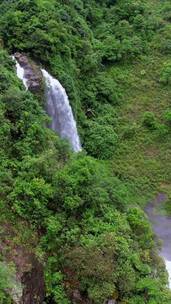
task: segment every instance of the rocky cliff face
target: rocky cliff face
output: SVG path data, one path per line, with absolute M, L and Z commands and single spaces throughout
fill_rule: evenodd
M 12 262 L 15 268 L 15 272 L 10 272 L 10 268 L 9 269 L 11 284 L 11 288 L 7 291 L 10 295 L 13 300 L 13 304 L 42 304 L 45 297 L 45 287 L 43 266 L 38 259 L 35 254 L 36 240 L 38 236 L 33 236 L 33 240 L 30 239 L 28 244 L 21 244 L 20 236 L 20 232 L 15 229 L 11 224 L 7 223 L 1 223 L 1 227 L 3 230 L 2 235 L 1 233 L 0 248 L 1 254 L 3 258 L 5 267 L 11 267 L 9 266 Z M 23 225 L 28 226 L 27 223 L 23 223 Z
M 29 90 L 34 93 L 39 93 L 42 89 L 42 74 L 40 69 L 34 64 L 30 62 L 27 56 L 18 52 L 14 54 L 14 56 L 20 65 L 24 70 L 24 76 L 27 81 L 27 85 Z
M 30 255 L 31 261 L 31 267 L 30 271 L 26 272 L 24 272 L 22 276 L 23 292 L 21 302 L 21 304 L 42 304 L 45 296 L 45 289 L 44 276 L 43 267 L 42 265 L 34 255 Z

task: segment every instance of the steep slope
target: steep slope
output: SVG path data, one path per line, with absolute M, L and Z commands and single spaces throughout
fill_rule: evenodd
M 25 222 L 26 242 L 36 257 L 44 266 L 44 277 L 46 284 L 45 302 L 62 304 L 75 303 L 99 304 L 112 301 L 121 304 L 170 303 L 171 295 L 167 287 L 167 276 L 162 260 L 158 257 L 153 233 L 150 225 L 141 208 L 156 191 L 170 192 L 170 141 L 170 65 L 169 61 L 170 43 L 170 17 L 171 7 L 168 1 L 96 1 L 74 1 L 16 0 L 0 2 L 1 15 L 0 20 L 1 45 L 0 62 L 0 107 L 1 111 L 0 158 L 1 217 L 15 228 L 21 240 L 20 223 Z M 43 109 L 43 92 L 37 97 L 25 91 L 15 74 L 15 66 L 9 56 L 15 51 L 24 52 L 39 64 L 48 69 L 65 87 L 70 98 L 79 127 L 82 143 L 87 153 L 73 154 L 69 149 L 68 144 L 46 127 L 48 119 Z M 3 302 L 7 301 L 6 293 L 9 289 L 2 286 Z M 36 237 L 37 246 L 30 241 L 30 233 Z M 37 303 L 42 303 L 42 299 L 36 298 Z M 3 253 L 2 260 L 7 258 Z

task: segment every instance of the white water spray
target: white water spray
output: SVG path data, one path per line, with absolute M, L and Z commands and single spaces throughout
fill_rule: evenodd
M 169 287 L 171 290 L 171 261 L 169 261 L 165 259 L 165 261 L 164 259 L 166 267 L 169 277 L 168 279 L 169 283 Z
M 25 68 L 21 67 L 21 66 L 15 58 L 13 55 L 12 58 L 16 63 L 16 69 L 17 77 L 21 80 L 22 80 L 23 83 L 26 89 L 27 90 L 28 90 L 27 81 L 27 80 L 24 76 L 24 72 L 25 74 L 24 69 Z
M 45 79 L 46 85 L 46 94 L 47 102 L 46 106 L 47 108 L 47 112 L 52 119 L 50 126 L 53 130 L 57 132 L 63 138 L 67 138 L 70 143 L 74 151 L 77 152 L 81 151 L 81 146 L 78 134 L 76 125 L 70 104 L 69 105 L 69 100 L 65 90 L 57 79 L 53 78 L 46 70 L 42 69 L 42 73 Z

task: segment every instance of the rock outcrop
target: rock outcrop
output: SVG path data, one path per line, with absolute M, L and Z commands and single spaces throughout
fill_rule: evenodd
M 23 291 L 21 303 L 26 304 L 42 304 L 45 297 L 45 289 L 44 276 L 43 267 L 42 265 L 35 256 L 36 255 L 31 255 L 33 256 L 30 256 L 31 263 L 31 267 L 30 271 L 23 273 L 22 277 Z
M 20 236 L 20 232 L 12 224 L 8 223 L 0 223 L 2 231 L 1 234 L 0 247 L 1 255 L 3 258 L 3 264 L 7 269 L 9 274 L 10 288 L 7 292 L 11 297 L 14 304 L 42 304 L 44 300 L 45 296 L 45 290 L 44 271 L 42 263 L 38 259 L 34 251 L 36 246 L 37 238 L 36 234 L 32 239 L 28 240 L 28 244 L 21 244 Z M 11 262 L 14 267 L 13 272 L 10 268 Z M 22 223 L 29 229 L 27 223 Z
M 17 61 L 24 70 L 24 77 L 26 80 L 28 88 L 31 92 L 35 93 L 39 93 L 42 89 L 42 74 L 40 69 L 34 64 L 30 62 L 27 56 L 18 52 L 14 54 L 14 56 Z

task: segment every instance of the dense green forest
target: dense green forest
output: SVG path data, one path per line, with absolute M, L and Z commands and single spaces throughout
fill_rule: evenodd
M 167 275 L 164 264 L 158 253 L 155 237 L 150 224 L 143 210 L 145 206 L 158 192 L 167 193 L 166 211 L 171 214 L 171 161 L 171 103 L 171 2 L 167 0 L 12 0 L 0 0 L 0 202 L 0 247 L 1 251 L 0 268 L 0 304 L 15 304 L 9 291 L 14 285 L 12 277 L 19 271 L 15 266 L 15 251 L 22 248 L 34 254 L 43 266 L 46 289 L 44 303 L 49 304 L 106 304 L 110 300 L 118 304 L 171 304 L 171 293 L 167 286 Z M 35 95 L 25 90 L 22 83 L 17 77 L 11 55 L 18 51 L 25 54 L 39 66 L 45 68 L 62 83 L 68 94 L 77 123 L 83 149 L 81 153 L 73 153 L 68 143 L 61 138 L 46 126 L 49 119 L 45 111 L 44 93 Z M 38 298 L 35 303 L 41 303 Z M 4 262 L 9 263 L 8 268 Z

